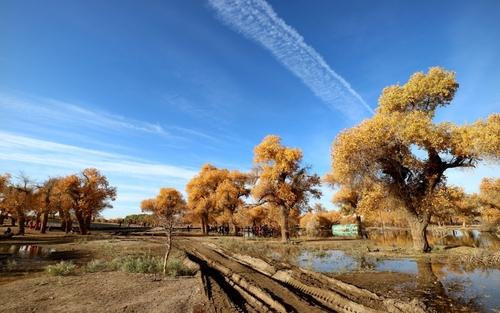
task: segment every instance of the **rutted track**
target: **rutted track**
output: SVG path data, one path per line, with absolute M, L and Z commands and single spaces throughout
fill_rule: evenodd
M 178 246 L 186 252 L 190 259 L 200 265 L 204 287 L 214 312 L 305 312 L 309 313 L 320 312 L 368 313 L 383 312 L 400 313 L 405 312 L 417 313 L 425 312 L 418 302 L 404 303 L 391 299 L 387 299 L 370 292 L 320 274 L 287 265 L 278 270 L 262 260 L 243 255 L 231 254 L 212 244 L 196 240 L 186 239 L 178 242 Z

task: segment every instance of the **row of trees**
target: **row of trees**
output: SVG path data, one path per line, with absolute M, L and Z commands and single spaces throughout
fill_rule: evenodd
M 431 250 L 425 233 L 429 223 L 445 221 L 450 215 L 467 217 L 479 212 L 486 218 L 497 221 L 499 215 L 499 200 L 498 179 L 487 179 L 482 182 L 480 194 L 471 196 L 465 194 L 462 189 L 447 185 L 445 173 L 448 169 L 474 167 L 484 159 L 497 161 L 500 155 L 500 114 L 493 114 L 486 119 L 460 126 L 449 122 L 434 123 L 436 109 L 449 105 L 458 87 L 454 73 L 440 68 L 432 68 L 425 74 L 420 72 L 413 75 L 406 84 L 390 86 L 383 90 L 376 113 L 353 128 L 342 131 L 332 143 L 332 169 L 324 180 L 338 190 L 332 202 L 340 205 L 344 214 L 358 213 L 374 220 L 382 216 L 393 217 L 400 223 L 403 219 L 411 230 L 415 249 L 422 251 Z M 282 146 L 279 136 L 267 136 L 254 150 L 254 168 L 249 174 L 221 169 L 208 164 L 203 166 L 199 174 L 187 184 L 187 195 L 186 214 L 191 220 L 198 219 L 205 234 L 208 224 L 214 222 L 234 225 L 240 222 L 272 220 L 279 221 L 283 241 L 289 240 L 289 220 L 307 209 L 309 199 L 320 197 L 320 178 L 301 164 L 303 154 L 299 149 Z M 316 214 L 314 223 L 332 220 Z
M 39 185 L 24 174 L 14 178 L 9 174 L 0 175 L 0 221 L 3 225 L 4 218 L 9 216 L 17 221 L 19 226 L 18 233 L 22 235 L 25 231 L 25 224 L 27 216 L 34 215 L 42 233 L 46 232 L 48 219 L 50 214 L 58 214 L 61 221 L 61 227 L 67 232 L 71 231 L 73 219 L 77 220 L 81 234 L 87 234 L 91 222 L 103 209 L 112 207 L 110 202 L 116 199 L 116 188 L 110 186 L 107 178 L 94 168 L 88 168 L 79 173 L 66 176 L 49 178 Z

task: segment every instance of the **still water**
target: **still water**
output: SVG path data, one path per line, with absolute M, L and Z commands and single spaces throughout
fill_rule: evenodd
M 500 312 L 500 270 L 493 268 L 465 268 L 461 265 L 419 261 L 409 258 L 402 258 L 392 259 L 353 254 L 346 254 L 343 250 L 302 250 L 293 256 L 292 262 L 301 267 L 342 277 L 347 277 L 362 284 L 366 281 L 371 281 L 372 285 L 386 286 L 388 290 L 392 290 L 411 297 L 419 297 L 427 306 L 434 307 L 437 311 L 454 312 Z M 432 246 L 453 247 L 464 246 L 485 248 L 494 251 L 500 251 L 500 239 L 494 234 L 477 230 L 440 228 L 436 227 L 428 232 L 428 239 Z M 412 240 L 410 232 L 406 230 L 389 230 L 371 229 L 368 238 L 378 246 L 393 248 L 412 248 Z M 457 309 L 457 303 L 464 306 Z

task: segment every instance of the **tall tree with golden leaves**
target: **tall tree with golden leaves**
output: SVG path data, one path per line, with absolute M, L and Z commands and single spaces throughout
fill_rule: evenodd
M 96 216 L 103 209 L 112 207 L 110 201 L 114 201 L 116 197 L 116 188 L 111 186 L 110 185 L 106 177 L 100 173 L 96 168 L 86 168 L 78 175 L 73 175 L 67 176 L 64 180 L 64 186 L 65 192 L 71 197 L 73 204 L 73 209 L 80 228 L 80 233 L 83 235 L 87 234 L 92 218 Z
M 10 181 L 10 176 L 4 176 L 3 181 L 4 187 L 2 203 L 2 207 L 9 213 L 17 219 L 18 225 L 18 235 L 24 235 L 25 231 L 26 213 L 34 207 L 36 202 L 35 199 L 35 193 L 36 187 L 28 176 L 21 174 L 15 182 Z
M 426 252 L 430 250 L 426 234 L 426 230 L 435 208 L 432 204 L 433 195 L 445 184 L 445 171 L 451 168 L 466 167 L 473 167 L 483 158 L 499 159 L 500 149 L 500 115 L 496 114 L 472 124 L 459 126 L 449 122 L 437 123 L 433 121 L 436 109 L 448 105 L 453 98 L 458 87 L 454 73 L 440 68 L 431 68 L 427 74 L 419 72 L 413 75 L 406 84 L 390 86 L 383 90 L 376 113 L 372 118 L 365 120 L 358 125 L 339 134 L 333 143 L 332 154 L 332 168 L 329 178 L 336 184 L 348 186 L 355 190 L 362 190 L 368 185 L 379 184 L 393 196 L 399 200 L 409 222 L 415 250 Z
M 496 224 L 500 223 L 500 178 L 485 178 L 481 181 L 480 188 L 480 192 L 478 197 L 481 208 L 481 214 L 484 220 L 492 224 Z
M 268 135 L 254 150 L 254 163 L 257 169 L 258 178 L 251 192 L 258 206 L 266 203 L 279 208 L 280 221 L 282 241 L 287 242 L 290 236 L 289 227 L 289 218 L 293 209 L 302 210 L 307 209 L 308 201 L 311 197 L 318 198 L 322 195 L 318 188 L 320 184 L 320 178 L 316 174 L 310 175 L 307 167 L 301 166 L 302 157 L 302 153 L 300 149 L 287 147 L 283 146 L 280 137 L 273 135 Z
M 344 215 L 348 215 L 356 213 L 358 204 L 361 196 L 360 193 L 352 189 L 347 186 L 343 185 L 334 195 L 331 202 L 340 206 L 340 212 Z
M 198 175 L 192 178 L 187 184 L 186 189 L 188 196 L 188 208 L 200 219 L 203 235 L 208 233 L 209 218 L 214 216 L 218 210 L 217 201 L 217 189 L 219 186 L 226 178 L 228 171 L 219 169 L 210 164 L 204 164 Z
M 236 233 L 234 217 L 233 216 L 237 209 L 243 208 L 244 203 L 243 198 L 249 196 L 250 190 L 247 186 L 249 179 L 248 175 L 238 171 L 229 171 L 222 181 L 217 187 L 215 195 L 216 197 L 216 206 L 220 210 L 219 214 L 222 214 L 227 221 L 233 234 Z
M 37 192 L 38 202 L 39 202 L 38 209 L 41 214 L 42 219 L 41 222 L 40 233 L 46 233 L 47 225 L 48 221 L 49 213 L 55 210 L 55 207 L 51 200 L 54 198 L 53 195 L 55 193 L 58 180 L 58 178 L 49 178 L 38 188 Z
M 172 231 L 175 218 L 186 208 L 186 203 L 181 193 L 173 188 L 161 188 L 159 194 L 154 198 L 142 201 L 141 206 L 142 210 L 152 212 L 159 222 L 166 230 L 166 251 L 164 256 L 163 273 L 166 274 L 166 267 L 172 244 Z

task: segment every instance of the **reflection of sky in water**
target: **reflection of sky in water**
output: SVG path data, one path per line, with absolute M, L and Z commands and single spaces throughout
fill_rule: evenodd
M 298 266 L 308 268 L 316 271 L 323 272 L 334 272 L 351 271 L 358 268 L 358 262 L 351 257 L 346 255 L 343 251 L 335 250 L 328 250 L 319 252 L 304 251 L 298 256 L 297 260 Z
M 471 272 L 457 273 L 452 272 L 445 269 L 445 277 L 441 279 L 442 282 L 446 289 L 447 293 L 454 297 L 461 298 L 467 301 L 474 299 L 481 307 L 491 309 L 490 311 L 496 310 L 500 310 L 500 270 L 496 269 L 481 270 L 477 269 Z M 464 288 L 455 291 L 452 287 L 457 284 Z
M 378 262 L 375 267 L 375 270 L 381 272 L 397 272 L 413 274 L 417 274 L 418 271 L 416 262 L 414 260 L 404 259 L 398 260 L 382 260 Z
M 442 275 L 438 275 L 447 293 L 452 297 L 462 299 L 466 302 L 473 300 L 483 308 L 492 312 L 500 309 L 500 270 L 494 269 L 481 270 L 477 269 L 469 272 L 461 270 L 457 273 L 444 266 L 442 269 Z M 343 251 L 335 250 L 327 250 L 318 252 L 304 251 L 297 257 L 297 265 L 301 267 L 308 268 L 315 271 L 330 273 L 350 271 L 354 271 L 359 268 L 360 262 L 356 259 L 347 255 Z M 396 272 L 417 275 L 418 269 L 416 261 L 411 259 L 388 259 L 375 261 L 375 271 L 380 272 Z

